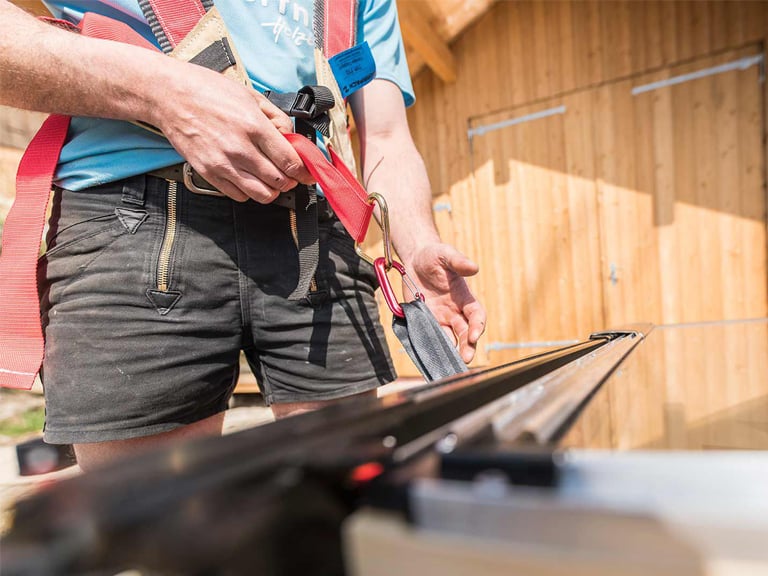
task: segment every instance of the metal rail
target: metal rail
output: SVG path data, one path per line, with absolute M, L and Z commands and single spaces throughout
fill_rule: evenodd
M 506 438 L 493 429 L 517 402 L 514 394 L 560 371 L 568 372 L 525 413 L 523 433 L 539 439 L 548 439 L 594 387 L 642 339 L 643 331 L 596 333 L 590 340 L 500 367 L 457 376 L 377 400 L 351 399 L 327 408 L 221 438 L 200 440 L 122 462 L 101 472 L 66 480 L 33 498 L 17 503 L 13 526 L 2 543 L 0 570 L 4 575 L 98 573 L 138 567 L 152 571 L 191 574 L 337 574 L 344 571 L 339 539 L 340 523 L 359 503 L 417 477 L 439 473 L 438 455 L 450 455 L 487 437 Z M 580 370 L 587 370 L 577 391 L 566 391 Z

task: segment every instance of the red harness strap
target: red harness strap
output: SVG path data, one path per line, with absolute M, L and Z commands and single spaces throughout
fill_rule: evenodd
M 322 47 L 324 56 L 329 59 L 337 54 L 354 46 L 356 42 L 356 32 L 357 2 L 348 0 L 315 0 L 315 12 L 322 11 L 323 30 Z
M 44 343 L 40 322 L 36 267 L 52 179 L 67 132 L 70 120 L 69 116 L 51 115 L 45 122 L 28 147 L 19 166 L 16 183 L 16 198 L 5 222 L 3 233 L 3 250 L 0 256 L 0 320 L 0 381 L 3 386 L 14 388 L 30 388 L 43 358 Z
M 309 171 L 321 186 L 328 201 L 341 222 L 352 237 L 359 243 L 364 240 L 374 208 L 373 204 L 368 203 L 366 192 L 340 158 L 328 146 L 328 151 L 332 160 L 332 164 L 328 161 L 318 147 L 313 144 L 304 136 L 294 133 L 283 135 L 294 147 Z
M 164 52 L 169 52 L 176 47 L 204 16 L 213 3 L 208 0 L 140 0 L 139 4 L 155 36 Z
M 53 177 L 69 126 L 70 116 L 51 115 L 43 124 L 24 153 L 17 172 L 16 183 L 16 198 L 4 224 L 2 251 L 0 255 L 0 386 L 15 388 L 30 388 L 43 360 L 44 342 L 40 321 L 36 266 Z M 131 43 L 141 47 L 154 48 L 126 24 L 92 13 L 87 13 L 78 27 L 81 33 L 96 37 Z
M 0 386 L 30 389 L 43 359 L 44 341 L 40 320 L 36 267 L 51 187 L 60 152 L 66 138 L 70 117 L 52 114 L 44 123 L 23 155 L 17 174 L 15 201 L 6 219 L 3 231 L 3 249 L 0 255 Z M 285 137 L 294 145 L 310 171 L 326 192 L 327 198 L 352 236 L 359 242 L 364 238 L 373 209 L 366 201 L 365 192 L 349 171 L 331 150 L 334 166 L 328 162 L 316 146 L 302 136 L 291 134 Z M 167 39 L 175 45 L 205 13 L 201 0 L 149 0 L 159 23 L 163 21 Z M 128 43 L 151 49 L 156 49 L 126 24 L 88 12 L 78 26 L 83 35 Z M 330 10 L 330 4 L 344 12 L 343 6 L 355 0 L 327 0 L 326 10 Z M 354 32 L 354 21 L 345 20 L 353 26 L 336 33 L 349 42 Z M 326 35 L 342 22 L 330 24 L 331 28 L 325 30 Z M 190 4 L 199 5 L 190 9 Z

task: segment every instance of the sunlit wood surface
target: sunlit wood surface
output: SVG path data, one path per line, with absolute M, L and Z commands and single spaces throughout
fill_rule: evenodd
M 655 328 L 594 397 L 563 441 L 564 447 L 609 449 L 768 450 L 768 320 L 742 323 Z
M 632 96 L 633 87 L 706 69 L 749 56 L 763 55 L 768 29 L 768 4 L 759 2 L 546 2 L 496 2 L 451 45 L 456 63 L 456 82 L 447 84 L 426 69 L 415 77 L 417 102 L 408 117 L 433 183 L 435 214 L 442 236 L 479 261 L 482 274 L 472 283 L 490 313 L 485 344 L 508 344 L 580 338 L 592 331 L 632 322 L 682 322 L 763 316 L 766 312 L 765 155 L 765 88 L 760 65 L 729 71 Z M 486 359 L 491 365 L 506 362 L 513 347 L 491 346 Z M 484 134 L 468 132 L 503 122 L 514 122 Z M 563 107 L 565 111 L 540 118 L 531 116 Z

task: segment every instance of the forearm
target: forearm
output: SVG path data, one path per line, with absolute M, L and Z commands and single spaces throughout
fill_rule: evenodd
M 440 241 L 434 222 L 432 214 L 431 188 L 423 162 L 411 139 L 409 134 L 392 134 L 370 138 L 364 149 L 362 172 L 368 192 L 378 192 L 386 198 L 389 209 L 390 226 L 394 246 L 400 258 L 408 266 L 415 251 L 420 246 Z
M 178 74 L 177 67 L 185 64 L 171 62 L 163 55 L 147 49 L 111 41 L 89 38 L 40 22 L 4 0 L 0 0 L 0 19 L 3 29 L 0 39 L 0 103 L 26 109 L 46 112 L 154 122 L 158 99 L 165 78 Z
M 411 137 L 399 88 L 388 81 L 378 80 L 354 94 L 351 101 L 361 141 L 363 180 L 369 192 L 376 192 L 386 197 L 389 208 L 392 239 L 399 256 L 408 267 L 411 262 L 414 252 L 420 247 L 440 241 L 432 215 L 431 189 L 422 158 L 416 149 Z

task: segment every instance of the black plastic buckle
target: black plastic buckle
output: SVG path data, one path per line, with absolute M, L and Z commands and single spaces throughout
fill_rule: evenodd
M 295 101 L 291 107 L 289 115 L 296 118 L 311 119 L 315 117 L 317 113 L 314 96 L 307 93 L 297 92 Z

